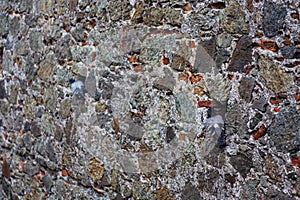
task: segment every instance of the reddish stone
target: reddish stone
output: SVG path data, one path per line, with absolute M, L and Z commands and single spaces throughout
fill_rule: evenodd
M 257 140 L 262 137 L 266 134 L 266 129 L 264 125 L 262 125 L 254 135 L 255 136 L 253 136 L 255 140 Z
M 190 41 L 190 48 L 196 48 L 196 45 L 194 41 Z
M 198 101 L 198 107 L 203 107 L 212 108 L 213 106 L 213 102 L 211 101 Z
M 82 46 L 86 46 L 87 44 L 87 42 L 86 41 L 82 41 Z
M 296 94 L 295 99 L 297 101 L 299 101 L 300 99 L 300 94 Z
M 265 50 L 270 50 L 274 52 L 277 52 L 278 51 L 278 47 L 276 42 L 271 40 L 267 40 L 261 39 L 261 48 Z
M 223 2 L 218 2 L 214 3 L 212 3 L 208 6 L 212 9 L 224 9 L 225 7 L 225 3 Z
M 281 98 L 275 97 L 271 97 L 270 99 L 270 103 L 274 105 L 275 104 L 279 104 L 283 102 Z
M 254 10 L 253 1 L 254 0 L 248 0 L 248 9 L 251 14 Z
M 188 5 L 186 5 L 181 8 L 185 11 L 189 11 L 193 10 L 193 7 L 187 4 Z
M 142 70 L 142 68 L 140 64 L 136 64 L 133 69 L 135 72 L 141 72 Z
M 5 160 L 4 159 L 2 166 L 2 175 L 7 178 L 10 178 L 11 174 L 10 173 L 10 164 Z

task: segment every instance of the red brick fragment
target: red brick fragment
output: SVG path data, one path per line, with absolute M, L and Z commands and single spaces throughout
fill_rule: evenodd
M 169 58 L 165 57 L 163 57 L 162 62 L 164 65 L 168 65 L 169 63 Z
M 130 64 L 131 63 L 136 62 L 136 57 L 135 56 L 131 56 L 129 59 Z
M 253 1 L 254 0 L 248 0 L 248 9 L 251 14 L 254 10 Z
M 254 135 L 255 136 L 253 136 L 255 140 L 257 140 L 262 137 L 266 134 L 266 129 L 264 125 L 262 125 Z
M 292 163 L 293 166 L 300 167 L 300 158 L 293 158 L 291 159 Z
M 64 168 L 62 171 L 62 176 L 65 177 L 69 174 L 67 172 Z
M 299 14 L 297 13 L 291 13 L 291 17 L 294 19 L 299 19 Z
M 196 83 L 202 80 L 203 77 L 200 75 L 194 75 L 190 77 L 190 79 L 191 83 Z
M 300 99 L 300 94 L 296 94 L 295 99 L 297 101 L 299 101 Z
M 274 112 L 280 112 L 280 108 L 279 107 L 275 107 L 274 110 Z
M 198 101 L 198 107 L 203 107 L 212 108 L 213 106 L 213 102 L 211 101 Z
M 278 50 L 278 46 L 276 42 L 271 40 L 267 40 L 261 39 L 261 48 L 265 50 L 270 50 L 274 52 L 277 52 Z

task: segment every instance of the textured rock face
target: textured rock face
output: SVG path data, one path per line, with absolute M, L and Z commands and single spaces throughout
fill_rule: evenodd
M 0 199 L 169 199 L 300 199 L 299 131 L 300 69 L 299 1 L 294 0 L 244 1 L 148 0 L 0 0 L 0 186 Z
M 241 6 L 235 1 L 231 1 L 231 2 L 225 10 L 223 15 L 221 25 L 224 29 L 226 31 L 229 33 L 236 34 L 234 33 L 244 34 L 248 34 L 250 30 L 248 23 L 246 23 L 245 18 L 245 14 Z
M 263 10 L 264 8 L 263 15 L 263 29 L 266 36 L 271 37 L 275 36 L 281 28 L 283 28 L 285 18 L 287 14 L 286 8 L 283 7 L 283 5 L 280 5 L 276 3 L 270 1 L 266 1 L 265 0 Z

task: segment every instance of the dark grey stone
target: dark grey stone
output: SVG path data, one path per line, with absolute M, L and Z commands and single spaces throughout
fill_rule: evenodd
M 58 41 L 55 47 L 55 54 L 58 60 L 60 61 L 69 60 L 67 61 L 72 60 L 72 54 L 70 48 L 70 44 L 72 40 L 70 35 L 65 35 L 63 38 Z
M 196 188 L 198 187 L 196 187 L 190 183 L 187 183 L 183 189 L 182 194 L 182 200 L 199 200 L 203 199 L 200 194 L 200 191 Z
M 31 161 L 27 161 L 24 166 L 23 169 L 23 171 L 31 177 L 39 172 L 39 167 L 34 165 L 33 165 Z
M 254 88 L 255 84 L 255 79 L 254 79 L 250 77 L 246 77 L 242 78 L 242 79 L 240 83 L 239 89 L 239 93 L 242 99 L 243 99 L 247 102 L 251 102 L 250 101 L 252 97 L 252 92 Z
M 85 40 L 85 34 L 84 30 L 82 26 L 82 24 L 77 24 L 76 27 L 71 30 L 71 34 L 76 41 L 80 42 Z
M 250 120 L 250 128 L 253 129 L 257 126 L 259 122 L 261 122 L 263 115 L 259 113 L 256 113 L 254 117 Z
M 100 79 L 98 83 L 98 87 L 99 87 L 102 93 L 101 95 L 103 99 L 110 99 L 112 95 L 113 89 L 114 87 L 112 83 L 104 80 L 105 79 Z
M 1 80 L 0 83 L 0 99 L 2 99 L 6 98 L 7 95 L 5 87 L 5 80 Z
M 221 69 L 221 65 L 225 62 L 227 61 L 230 56 L 230 52 L 224 49 L 219 49 L 217 53 L 216 60 L 216 67 L 219 69 Z
M 2 37 L 7 35 L 8 33 L 8 29 L 9 31 L 8 26 L 8 16 L 5 14 L 1 14 L 0 17 L 0 36 L 2 36 Z
M 264 34 L 268 37 L 272 37 L 276 35 L 283 26 L 285 22 L 285 18 L 287 15 L 287 13 L 286 8 L 285 8 L 281 5 L 274 3 L 271 1 L 266 1 L 264 2 L 263 17 L 263 28 Z
M 299 112 L 296 107 L 292 106 L 288 106 L 290 107 L 285 107 L 281 109 L 279 113 L 276 115 L 267 132 L 269 134 L 270 138 L 271 145 L 276 147 L 277 150 L 286 153 L 292 153 L 290 154 L 296 153 L 300 151 L 300 133 L 299 129 L 300 125 L 300 116 Z
M 230 62 L 228 67 L 228 71 L 235 72 L 246 72 L 246 68 L 245 65 L 250 64 L 252 60 L 252 39 L 248 36 L 242 36 L 239 40 L 238 42 L 235 50 L 232 57 L 231 62 Z
M 92 70 L 89 74 L 85 81 L 85 88 L 87 92 L 90 96 L 94 98 L 96 97 L 97 87 L 97 83 L 96 78 L 94 74 L 94 70 Z
M 239 152 L 237 155 L 231 157 L 230 160 L 231 165 L 240 173 L 243 178 L 246 178 L 247 175 L 253 165 L 252 159 L 253 158 L 248 155 Z
M 294 56 L 296 52 L 296 48 L 293 46 L 286 46 L 280 49 L 281 53 L 282 54 L 284 58 L 288 59 L 292 59 Z
M 54 162 L 57 162 L 57 160 L 54 146 L 53 145 L 52 141 L 48 141 L 46 145 L 45 150 L 49 159 Z
M 172 141 L 176 136 L 176 134 L 174 130 L 175 129 L 171 127 L 167 127 L 166 132 L 166 142 L 168 143 Z
M 261 97 L 259 98 L 254 100 L 253 103 L 252 108 L 256 109 L 262 112 L 265 112 L 266 110 L 267 104 L 268 106 L 267 101 L 265 97 Z
M 36 137 L 42 136 L 41 135 L 41 129 L 39 124 L 37 123 L 39 122 L 34 122 L 36 121 L 32 122 L 31 127 L 31 133 Z
M 216 37 L 213 37 L 213 38 L 209 40 L 205 40 L 201 42 L 200 43 L 197 48 L 196 52 L 196 56 L 194 65 L 195 67 L 194 71 L 198 72 L 203 73 L 209 72 L 210 73 L 214 71 L 215 65 L 216 64 L 215 61 L 217 55 L 216 46 Z M 220 62 L 220 57 L 219 55 L 218 62 Z
M 174 86 L 176 82 L 173 76 L 172 77 L 172 73 L 169 68 L 164 68 L 164 76 L 162 77 L 160 77 L 154 80 L 153 85 L 156 88 L 160 90 L 174 91 L 173 90 Z
M 52 179 L 51 175 L 47 174 L 42 178 L 42 181 L 44 185 L 44 186 L 46 189 L 47 193 L 50 193 L 53 183 L 53 179 Z

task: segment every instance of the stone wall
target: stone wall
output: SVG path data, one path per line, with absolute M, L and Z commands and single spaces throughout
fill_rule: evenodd
M 300 199 L 300 113 L 299 109 L 300 93 L 300 25 L 299 10 L 300 4 L 298 0 L 237 0 L 216 1 L 174 0 L 12 0 L 0 0 L 0 162 L 1 166 L 0 199 L 226 199 Z

